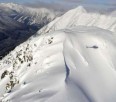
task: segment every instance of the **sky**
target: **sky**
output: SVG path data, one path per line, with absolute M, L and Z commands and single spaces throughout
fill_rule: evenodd
M 69 3 L 76 3 L 80 2 L 85 3 L 83 2 L 88 3 L 94 3 L 107 4 L 112 4 L 116 3 L 116 0 L 0 0 L 0 2 L 8 2 L 21 3 L 35 3 L 39 1 L 47 3 L 45 2 L 49 3 L 54 2 L 56 2 L 60 3 L 61 2 L 64 3 L 62 2 Z
M 33 7 L 43 7 L 56 9 L 65 10 L 73 8 L 79 5 L 94 5 L 92 6 L 96 5 L 94 6 L 98 5 L 102 5 L 108 7 L 116 7 L 116 0 L 0 0 L 0 2 L 5 2 L 6 3 L 11 2 L 21 4 L 27 5 Z

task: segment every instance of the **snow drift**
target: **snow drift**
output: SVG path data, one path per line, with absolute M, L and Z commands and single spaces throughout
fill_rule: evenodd
M 116 51 L 115 18 L 110 16 L 107 19 L 107 16 L 98 14 L 89 14 L 81 7 L 75 9 L 70 11 L 62 16 L 56 19 L 41 30 L 40 36 L 34 36 L 24 43 L 19 46 L 2 60 L 0 62 L 0 77 L 1 75 L 0 84 L 0 100 L 3 102 L 11 101 L 12 102 L 116 102 L 116 62 L 115 64 L 116 58 Z M 100 15 L 96 17 L 98 19 L 91 20 L 91 18 L 87 19 L 87 17 L 92 17 L 89 15 Z M 106 17 L 106 21 L 102 21 L 104 17 Z M 83 16 L 86 20 L 79 18 Z M 77 21 L 83 23 L 77 23 Z M 48 32 L 45 34 L 43 33 Z

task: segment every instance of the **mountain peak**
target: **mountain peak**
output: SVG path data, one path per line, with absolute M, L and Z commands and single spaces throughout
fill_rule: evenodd
M 75 9 L 79 12 L 86 12 L 86 10 L 83 6 L 79 6 Z

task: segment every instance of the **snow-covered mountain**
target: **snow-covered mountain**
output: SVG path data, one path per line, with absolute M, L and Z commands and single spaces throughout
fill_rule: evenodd
M 31 38 L 19 46 L 0 61 L 0 77 L 1 75 L 0 84 L 0 101 L 5 102 L 10 102 L 8 101 L 15 102 L 116 102 L 116 62 L 115 64 L 116 58 L 116 36 L 115 32 L 116 24 L 116 20 L 115 16 L 108 15 L 104 15 L 92 13 L 88 13 L 83 7 L 78 7 L 78 8 L 71 10 L 62 16 L 57 18 L 45 27 L 40 30 L 36 36 L 31 37 Z
M 13 49 L 18 45 L 29 38 L 32 35 L 36 33 L 36 31 L 37 31 L 45 25 L 52 21 L 52 20 L 56 18 L 58 13 L 55 12 L 44 8 L 33 8 L 27 7 L 20 5 L 12 3 L 0 3 L 0 56 L 2 56 L 6 55 L 9 51 Z M 5 48 L 3 47 L 6 46 Z
M 73 27 L 80 25 L 83 26 L 81 25 L 88 26 L 93 26 L 108 30 L 115 32 L 116 32 L 116 17 L 115 13 L 116 15 L 115 11 L 111 12 L 109 15 L 105 14 L 96 13 L 90 12 L 89 13 L 81 6 L 78 7 L 74 9 L 69 11 L 62 16 L 56 19 L 52 22 L 39 31 L 38 33 L 44 33 L 53 31 L 57 30 L 62 29 Z

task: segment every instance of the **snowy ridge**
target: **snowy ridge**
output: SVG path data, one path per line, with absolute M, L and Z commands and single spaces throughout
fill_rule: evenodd
M 13 79 L 10 78 L 10 74 L 6 75 L 4 79 L 1 80 L 0 87 L 2 87 L 1 94 L 1 100 L 4 102 L 7 100 L 14 102 L 18 101 L 29 102 L 35 101 L 44 102 L 68 102 L 66 101 L 73 102 L 88 102 L 116 102 L 115 94 L 116 96 L 116 87 L 115 89 L 116 84 L 115 79 L 116 81 L 116 66 L 115 62 L 116 58 L 116 40 L 115 42 L 116 37 L 114 34 L 108 31 L 93 27 L 87 27 L 79 27 L 58 31 L 45 35 L 40 36 L 32 39 L 19 46 L 6 57 L 1 61 L 1 76 L 6 69 L 9 73 L 13 72 Z M 9 81 L 14 79 L 16 79 L 14 82 L 16 86 L 13 88 L 9 87 L 6 90 L 6 85 Z M 9 89 L 13 89 L 9 93 L 5 94 Z M 54 83 L 55 79 L 58 81 Z
M 44 33 L 53 31 L 67 28 L 74 27 L 79 25 L 83 26 L 81 25 L 88 26 L 93 26 L 108 30 L 115 32 L 116 32 L 116 20 L 115 11 L 114 11 L 109 15 L 105 14 L 107 15 L 104 14 L 96 13 L 87 12 L 82 6 L 80 6 L 74 9 L 69 11 L 62 16 L 56 19 L 52 22 L 50 23 L 38 32 L 39 34 L 41 33 L 45 34 Z
M 86 10 L 81 7 L 75 9 L 70 11 L 49 24 L 44 28 L 40 31 L 42 32 L 40 36 L 34 36 L 30 38 L 30 39 L 19 46 L 0 61 L 0 77 L 1 75 L 0 82 L 0 101 L 5 102 L 9 101 L 14 102 L 78 102 L 116 102 L 116 62 L 115 64 L 116 58 L 116 34 L 114 34 L 114 28 L 113 30 L 106 27 L 105 24 L 108 26 L 105 22 L 101 27 L 88 27 L 87 25 L 83 26 L 78 25 L 74 25 L 74 22 L 77 22 L 76 15 L 82 15 L 82 13 L 87 14 Z M 86 22 L 84 19 L 82 24 Z M 113 19 L 110 21 L 112 22 L 115 20 Z M 102 15 L 100 15 L 99 20 Z M 113 27 L 116 24 L 114 23 Z

